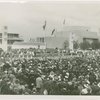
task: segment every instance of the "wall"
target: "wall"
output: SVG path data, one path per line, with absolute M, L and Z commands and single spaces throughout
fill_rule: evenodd
M 20 49 L 24 48 L 25 49 L 34 48 L 38 49 L 38 45 L 12 45 L 11 48 L 14 49 Z M 45 45 L 40 45 L 40 49 L 45 49 Z

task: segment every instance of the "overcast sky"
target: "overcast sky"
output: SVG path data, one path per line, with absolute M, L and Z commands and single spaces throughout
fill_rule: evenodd
M 63 21 L 65 18 L 66 22 L 66 26 L 68 25 L 87 26 L 91 27 L 93 31 L 98 31 L 98 28 L 100 28 L 100 1 L 99 3 L 85 2 L 64 2 L 58 1 L 60 2 L 47 1 L 49 2 L 39 1 L 38 2 L 32 1 L 34 2 L 20 3 L 0 3 L 0 26 L 8 25 L 8 31 L 11 32 L 20 33 L 20 35 L 22 35 L 25 40 L 29 40 L 28 39 L 33 37 L 33 38 L 38 36 L 42 36 L 44 35 L 42 27 L 44 23 L 45 19 L 47 21 L 46 34 L 49 35 L 50 35 L 52 30 L 53 30 L 55 27 L 58 31 L 62 29 L 63 25 Z

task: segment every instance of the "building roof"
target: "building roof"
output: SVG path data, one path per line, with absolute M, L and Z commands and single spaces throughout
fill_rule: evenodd
M 72 32 L 79 36 L 83 38 L 90 38 L 97 39 L 98 37 L 97 32 L 86 31 L 82 30 L 76 30 L 72 31 Z
M 97 34 L 97 32 L 92 32 L 88 30 L 79 29 L 81 30 L 77 29 L 76 30 L 74 29 L 70 30 L 72 29 L 68 30 L 65 30 L 57 32 L 55 34 L 56 37 L 64 37 L 69 38 L 70 33 L 74 33 L 76 36 L 80 36 L 82 38 L 87 38 L 98 39 L 99 38 Z
M 66 31 L 75 30 L 82 30 L 87 31 L 85 30 L 90 30 L 90 28 L 85 26 L 66 26 L 62 29 Z
M 18 41 L 16 40 L 23 41 L 23 39 L 21 38 L 7 38 L 7 40 L 15 40 Z
M 12 35 L 13 34 L 15 35 L 19 35 L 19 33 L 10 33 L 9 32 L 7 33 Z
M 32 43 L 34 42 L 14 42 L 13 46 L 14 45 L 46 45 L 44 43 L 36 42 Z

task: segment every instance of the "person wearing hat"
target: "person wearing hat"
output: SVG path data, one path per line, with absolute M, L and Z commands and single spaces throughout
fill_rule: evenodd
M 43 86 L 43 81 L 40 75 L 38 73 L 38 77 L 36 79 L 36 85 L 37 91 L 40 95 L 41 94 L 41 90 Z

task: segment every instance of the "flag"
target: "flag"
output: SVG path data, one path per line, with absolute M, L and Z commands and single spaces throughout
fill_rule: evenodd
M 55 31 L 55 28 L 54 30 L 53 28 L 51 36 L 52 35 L 53 35 Z
M 45 30 L 46 26 L 46 20 L 43 26 L 43 30 Z
M 65 25 L 65 20 L 64 18 L 63 24 Z

